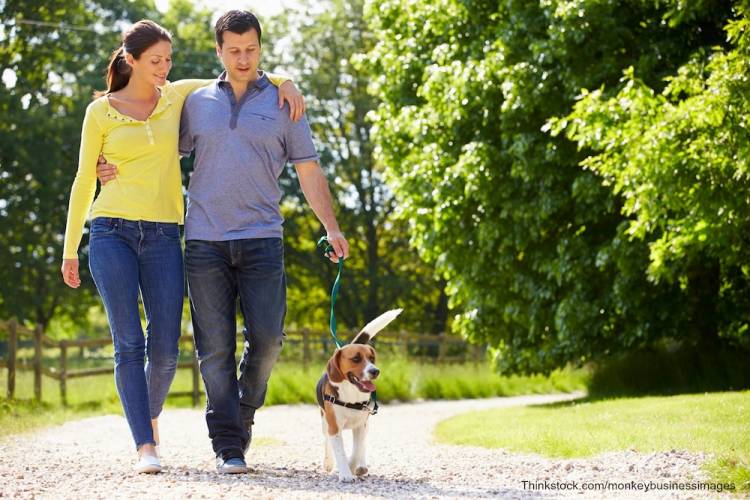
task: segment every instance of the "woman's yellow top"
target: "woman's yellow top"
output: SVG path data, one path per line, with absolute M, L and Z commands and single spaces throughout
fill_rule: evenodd
M 111 105 L 106 95 L 96 99 L 87 107 L 83 123 L 78 168 L 71 191 L 64 244 L 63 259 L 76 259 L 85 221 L 90 212 L 90 218 L 110 217 L 157 222 L 184 223 L 184 205 L 178 148 L 180 117 L 184 101 L 190 93 L 215 81 L 191 79 L 167 83 L 161 88 L 161 95 L 155 109 L 144 122 L 120 113 Z M 100 152 L 110 164 L 117 165 L 117 177 L 103 186 L 92 206 L 97 184 L 96 168 Z M 287 81 L 287 77 L 268 74 L 272 82 L 278 86 Z

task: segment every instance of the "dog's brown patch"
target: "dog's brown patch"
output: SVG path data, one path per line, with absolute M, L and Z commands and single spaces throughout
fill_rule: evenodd
M 342 353 L 342 349 L 338 349 L 328 362 L 326 371 L 328 376 L 328 380 L 338 384 L 344 380 L 344 374 L 341 369 L 340 364 L 341 357 Z
M 338 425 L 333 408 L 333 404 L 327 401 L 324 412 L 327 424 L 328 433 L 331 437 L 339 433 L 339 429 Z
M 328 431 L 330 435 L 336 435 L 339 431 L 335 416 L 333 409 L 333 404 L 329 401 L 324 401 L 324 408 L 321 408 L 321 414 L 324 415 L 328 424 Z M 323 394 L 334 397 L 334 398 L 338 399 L 338 391 L 336 387 L 331 384 L 329 380 L 326 380 L 323 386 Z

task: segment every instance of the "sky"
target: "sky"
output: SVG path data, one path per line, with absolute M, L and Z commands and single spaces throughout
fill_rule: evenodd
M 258 14 L 261 20 L 277 14 L 281 12 L 285 9 L 293 9 L 300 4 L 299 0 L 194 0 L 193 3 L 197 5 L 202 5 L 214 12 L 213 22 L 223 13 L 229 10 L 236 9 L 246 9 Z M 0 81 L 7 87 L 13 87 L 16 81 L 16 77 L 14 72 L 6 68 L 0 75 Z M 160 11 L 164 12 L 167 10 L 170 0 L 155 0 L 155 4 Z M 0 11 L 5 4 L 5 0 L 0 0 Z M 0 40 L 4 39 L 0 30 Z
M 192 2 L 197 5 L 204 5 L 215 13 L 215 19 L 224 12 L 234 9 L 240 9 L 249 10 L 259 15 L 259 17 L 264 18 L 280 13 L 285 8 L 292 8 L 300 2 L 293 0 L 198 0 Z M 163 12 L 167 10 L 169 0 L 155 0 L 157 8 Z

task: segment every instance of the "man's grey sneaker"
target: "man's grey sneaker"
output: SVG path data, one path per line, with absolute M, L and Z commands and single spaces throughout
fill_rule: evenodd
M 216 459 L 217 472 L 220 474 L 239 474 L 248 472 L 248 468 L 243 458 L 231 458 L 224 460 L 220 455 Z

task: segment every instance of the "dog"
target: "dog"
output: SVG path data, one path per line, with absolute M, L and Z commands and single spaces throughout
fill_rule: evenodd
M 367 474 L 365 442 L 368 428 L 368 419 L 372 411 L 368 405 L 371 394 L 375 389 L 374 381 L 379 376 L 380 371 L 375 364 L 376 360 L 375 349 L 367 343 L 381 330 L 401 313 L 403 309 L 395 309 L 384 313 L 366 325 L 349 344 L 337 349 L 328 362 L 326 370 L 317 385 L 317 398 L 321 413 L 322 427 L 325 443 L 323 467 L 326 472 L 332 472 L 335 457 L 340 482 L 354 482 L 355 476 L 360 477 Z M 351 458 L 347 459 L 344 447 L 342 433 L 343 429 L 351 429 L 353 434 L 353 446 Z

